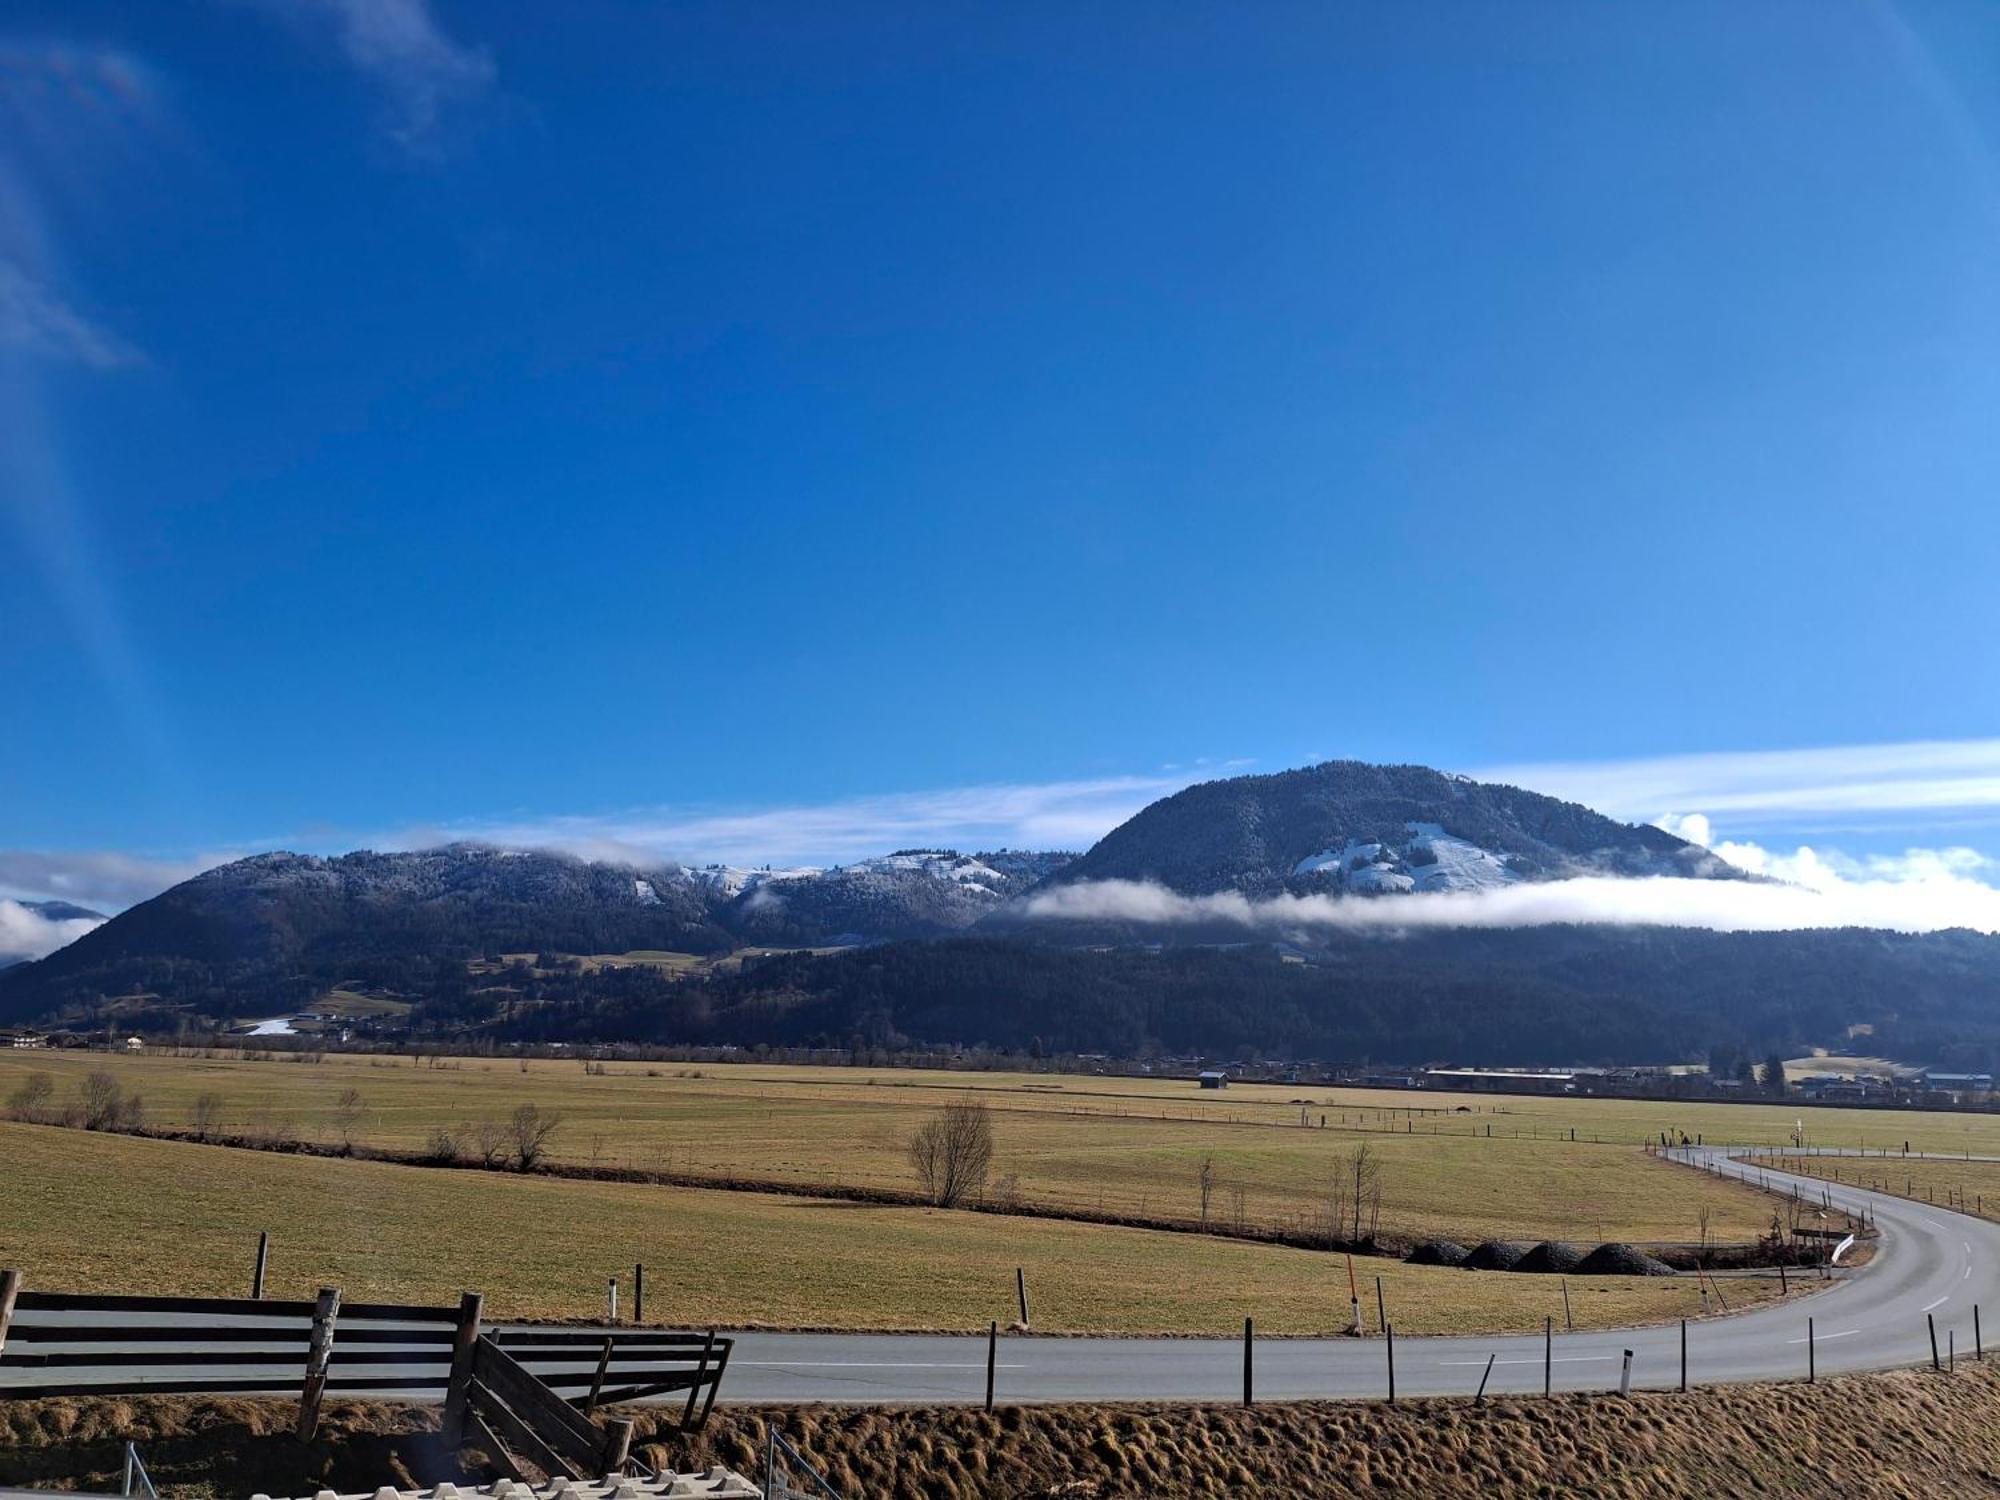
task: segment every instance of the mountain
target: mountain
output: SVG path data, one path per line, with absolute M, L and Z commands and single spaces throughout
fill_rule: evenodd
M 300 1005 L 335 984 L 363 983 L 415 994 L 461 990 L 467 961 L 511 953 L 584 955 L 656 950 L 714 954 L 745 944 L 814 946 L 942 935 L 960 930 L 1059 869 L 1069 856 L 1008 851 L 968 856 L 951 851 L 908 851 L 835 869 L 751 870 L 594 864 L 564 855 L 461 844 L 413 853 L 357 853 L 331 858 L 284 853 L 262 854 L 213 869 L 141 904 L 36 963 L 21 965 L 0 978 L 0 1020 L 93 1009 L 110 997 L 148 995 L 210 1015 L 230 1016 Z
M 1624 825 L 1582 806 L 1514 787 L 1480 782 L 1418 766 L 1338 761 L 1269 775 L 1247 776 L 1195 785 L 1146 807 L 1053 877 L 1055 883 L 1109 880 L 1152 882 L 1189 896 L 1232 890 L 1254 895 L 1313 892 L 1379 894 L 1471 889 L 1583 875 L 1746 878 L 1712 853 L 1651 825 Z
M 835 868 L 763 872 L 730 871 L 718 889 L 733 890 L 733 899 L 717 916 L 728 928 L 748 940 L 767 945 L 863 942 L 871 938 L 942 935 L 963 930 L 1061 870 L 1074 856 L 1057 853 L 1002 851 L 965 855 L 949 850 L 903 850 L 887 856 Z M 694 878 L 710 878 L 708 871 L 697 870 Z

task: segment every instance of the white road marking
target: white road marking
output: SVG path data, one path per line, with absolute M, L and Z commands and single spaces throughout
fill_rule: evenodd
M 1858 1334 L 1862 1330 L 1856 1329 L 1822 1335 L 1815 1335 L 1816 1341 L 1823 1342 Z M 1786 1341 L 1790 1344 L 1802 1344 L 1809 1341 L 1805 1338 L 1794 1338 Z
M 1564 1356 L 1554 1358 L 1553 1363 L 1614 1362 L 1622 1356 L 1608 1354 L 1600 1356 Z M 1484 1368 L 1487 1362 L 1479 1360 L 1461 1361 L 1438 1361 L 1439 1367 L 1471 1367 Z M 1495 1360 L 1496 1366 L 1519 1365 L 1541 1365 L 1545 1362 L 1539 1358 Z
M 1949 1300 L 1949 1295 L 1940 1297 L 1920 1310 L 1930 1312 Z
M 729 1362 L 738 1367 L 773 1368 L 778 1369 L 839 1368 L 961 1370 L 984 1370 L 984 1362 L 975 1364 L 932 1362 L 878 1361 L 796 1361 L 792 1360 L 752 1361 L 734 1359 Z M 1001 1363 L 995 1367 L 1004 1370 L 1018 1370 L 1028 1368 L 1022 1364 Z

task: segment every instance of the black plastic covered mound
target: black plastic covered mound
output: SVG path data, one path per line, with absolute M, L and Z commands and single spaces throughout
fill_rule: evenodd
M 1465 1246 L 1448 1240 L 1432 1240 L 1418 1243 L 1407 1257 L 1408 1263 L 1419 1265 L 1450 1266 L 1454 1267 L 1464 1265 L 1470 1253 Z
M 1509 1268 L 1517 1272 L 1530 1272 L 1568 1274 L 1577 1272 L 1585 1259 L 1584 1253 L 1573 1245 L 1563 1242 L 1542 1242 L 1526 1252 Z
M 1525 1253 L 1525 1247 L 1517 1243 L 1501 1241 L 1488 1241 L 1482 1243 L 1470 1252 L 1462 1264 L 1465 1268 L 1477 1270 L 1512 1270 Z
M 1575 1270 L 1581 1275 L 1631 1275 L 1654 1276 L 1675 1274 L 1673 1267 L 1625 1243 L 1613 1242 L 1601 1245 L 1584 1257 Z

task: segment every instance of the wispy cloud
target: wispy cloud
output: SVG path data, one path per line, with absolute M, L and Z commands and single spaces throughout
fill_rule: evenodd
M 54 919 L 12 900 L 0 899 L 0 960 L 36 959 L 56 950 L 102 924 L 101 919 L 91 918 Z
M 1694 814 L 1751 828 L 1894 816 L 1911 827 L 1973 814 L 2000 816 L 2000 739 L 1910 742 L 1774 751 L 1682 755 L 1607 762 L 1549 762 L 1495 766 L 1473 772 L 1479 779 L 1508 782 L 1578 801 L 1614 816 L 1653 823 Z
M 417 156 L 434 156 L 442 150 L 451 117 L 488 97 L 496 81 L 496 67 L 487 51 L 455 41 L 439 24 L 426 0 L 260 0 L 262 8 L 291 19 L 310 18 L 328 33 L 346 61 L 374 84 L 384 101 L 383 129 L 406 150 Z
M 172 885 L 223 862 L 231 856 L 219 855 L 181 859 L 159 859 L 106 851 L 56 852 L 52 851 L 0 850 L 0 900 L 62 900 L 111 913 L 150 897 Z
M 143 363 L 143 357 L 133 345 L 84 316 L 52 287 L 11 259 L 0 257 L 0 344 L 36 356 L 84 365 L 99 370 L 113 370 Z
M 389 847 L 419 847 L 455 838 L 476 839 L 510 846 L 559 848 L 591 857 L 630 861 L 674 859 L 689 863 L 785 864 L 842 863 L 903 847 L 1074 849 L 1084 847 L 1155 799 L 1200 778 L 1190 774 L 1166 773 L 1029 784 L 997 784 L 846 799 L 757 810 L 719 811 L 655 808 L 608 816 L 474 821 L 406 830 L 380 842 Z

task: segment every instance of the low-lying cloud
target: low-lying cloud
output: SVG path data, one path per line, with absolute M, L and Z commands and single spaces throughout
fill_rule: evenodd
M 75 940 L 101 924 L 102 918 L 53 919 L 16 901 L 0 899 L 0 962 L 18 959 L 38 959 Z
M 1958 928 L 2000 933 L 2000 890 L 1975 877 L 1992 863 L 1971 849 L 1911 850 L 1904 855 L 1856 861 L 1802 847 L 1791 855 L 1773 854 L 1753 845 L 1723 844 L 1715 851 L 1742 867 L 1774 878 L 1768 882 L 1674 878 L 1585 877 L 1472 891 L 1379 896 L 1288 895 L 1254 899 L 1234 891 L 1189 897 L 1153 883 L 1105 880 L 1059 887 L 1030 898 L 1025 913 L 1036 920 L 1232 927 L 1248 933 L 1306 938 L 1316 933 L 1393 933 L 1455 928 L 1506 928 L 1560 924 L 1642 925 L 1744 931 L 1863 927 L 1919 932 Z

